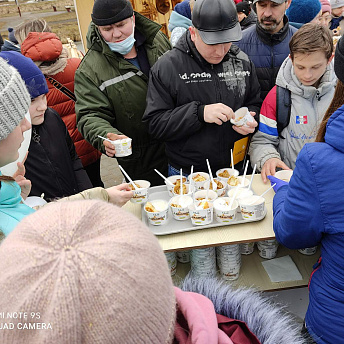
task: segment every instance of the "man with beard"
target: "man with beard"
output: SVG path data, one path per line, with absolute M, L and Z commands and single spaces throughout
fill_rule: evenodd
M 289 7 L 292 0 L 253 0 L 253 8 L 257 15 L 257 23 L 243 32 L 242 39 L 236 43 L 250 58 L 254 63 L 261 88 L 261 97 L 263 100 L 275 84 L 276 77 L 280 67 L 285 58 L 289 55 L 289 42 L 292 36 L 296 31 L 295 27 L 290 26 L 285 12 Z

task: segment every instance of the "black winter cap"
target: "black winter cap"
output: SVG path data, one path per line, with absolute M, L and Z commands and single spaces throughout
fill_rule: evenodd
M 96 0 L 94 4 L 91 16 L 93 23 L 100 26 L 104 26 L 113 24 L 119 22 L 132 16 L 133 14 L 133 10 L 132 6 L 130 2 L 126 0 Z
M 199 33 L 204 43 L 211 45 L 218 44 L 227 43 L 240 40 L 242 36 L 241 28 L 238 19 L 236 8 L 232 0 L 196 0 L 192 13 L 192 23 Z
M 236 8 L 237 12 L 238 13 L 242 12 L 243 13 L 247 16 L 248 16 L 251 10 L 250 4 L 248 2 L 244 1 L 241 2 L 236 4 Z
M 339 80 L 343 83 L 344 83 L 344 41 L 343 37 L 341 37 L 336 46 L 334 62 L 334 67 L 335 73 Z

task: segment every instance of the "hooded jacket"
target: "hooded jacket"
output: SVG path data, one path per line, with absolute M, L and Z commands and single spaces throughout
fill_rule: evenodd
M 342 139 L 344 131 L 344 106 L 341 106 L 330 118 L 327 125 L 324 143 L 310 143 L 305 145 L 298 157 L 293 175 L 288 186 L 281 187 L 275 195 L 273 204 L 274 216 L 274 229 L 277 241 L 292 249 L 296 249 L 315 246 L 321 243 L 321 263 L 316 266 L 312 274 L 309 284 L 309 304 L 305 320 L 307 328 L 318 344 L 342 343 L 344 336 L 344 255 L 344 228 L 343 224 L 344 218 L 343 186 L 341 182 L 344 172 L 344 143 Z
M 263 103 L 260 114 L 260 118 L 259 129 L 252 139 L 250 147 L 251 164 L 257 164 L 257 168 L 261 170 L 268 159 L 277 158 L 281 160 L 290 168 L 294 169 L 297 156 L 304 145 L 309 142 L 313 142 L 317 134 L 318 128 L 333 97 L 337 80 L 332 62 L 327 66 L 324 74 L 321 78 L 318 89 L 312 86 L 304 86 L 298 79 L 295 74 L 291 59 L 287 57 L 281 67 L 276 80 L 276 85 L 291 90 L 291 112 L 289 124 L 281 133 L 282 137 L 279 137 L 277 130 L 276 113 L 276 86 L 268 94 Z
M 253 10 L 251 10 L 248 16 L 243 19 L 240 23 L 241 29 L 243 30 L 247 29 L 252 26 L 256 24 L 257 20 L 257 17 Z
M 175 47 L 161 58 L 151 70 L 147 99 L 147 107 L 142 120 L 148 124 L 149 133 L 155 138 L 166 142 L 166 153 L 172 166 L 187 172 L 192 164 L 196 171 L 207 171 L 206 158 L 208 158 L 211 166 L 214 171 L 228 165 L 230 161 L 230 150 L 236 141 L 245 137 L 233 130 L 232 125 L 229 120 L 220 126 L 214 123 L 205 123 L 203 117 L 204 106 L 208 104 L 222 103 L 230 107 L 235 111 L 241 107 L 246 106 L 257 114 L 261 105 L 259 85 L 253 64 L 245 54 L 233 44 L 221 63 L 214 65 L 207 63 L 197 50 L 190 37 L 190 32 L 186 32 L 179 40 Z
M 23 54 L 35 61 L 40 61 L 40 67 L 45 66 L 43 70 L 45 75 L 52 77 L 72 92 L 74 92 L 74 75 L 80 63 L 80 59 L 74 58 L 67 58 L 64 54 L 61 42 L 55 34 L 48 32 L 30 33 L 24 41 L 22 45 Z M 74 143 L 76 151 L 82 162 L 83 166 L 87 166 L 100 159 L 101 153 L 90 145 L 82 136 L 80 132 L 77 130 L 76 123 L 75 102 L 53 86 L 51 82 L 47 79 L 47 83 L 49 90 L 47 97 L 48 106 L 54 109 L 62 118 Z M 51 60 L 52 64 L 48 67 L 43 63 Z M 63 67 L 56 70 L 57 65 L 61 65 Z M 47 72 L 50 68 L 51 72 Z M 65 60 L 63 64 L 61 62 Z
M 76 153 L 74 145 L 69 135 L 65 125 L 57 113 L 53 110 L 49 108 L 45 111 L 44 118 L 44 122 L 40 125 L 34 125 L 32 128 L 32 135 L 29 149 L 29 153 L 25 163 L 26 171 L 26 178 L 32 181 L 32 186 L 30 196 L 40 196 L 43 192 L 47 201 L 54 199 L 72 195 L 93 187 Z
M 124 59 L 122 55 L 112 52 L 102 37 L 97 27 L 91 22 L 87 36 L 87 44 L 88 50 L 75 75 L 75 85 L 77 121 L 78 128 L 86 140 L 99 150 L 105 153 L 102 139 L 98 138 L 98 135 L 105 137 L 107 133 L 124 134 L 132 139 L 132 155 L 117 159 L 132 179 L 140 179 L 157 180 L 161 185 L 161 178 L 154 172 L 154 168 L 168 170 L 163 145 L 151 137 L 147 132 L 146 126 L 142 122 L 142 117 L 146 104 L 146 99 L 148 76 L 128 61 Z M 150 67 L 171 47 L 167 38 L 160 30 L 160 25 L 135 12 L 135 34 L 138 30 L 143 38 L 142 46 L 145 50 Z
M 274 87 L 276 78 L 280 67 L 284 60 L 289 54 L 289 42 L 292 36 L 297 30 L 297 29 L 289 25 L 288 18 L 284 15 L 284 27 L 277 33 L 271 34 L 266 31 L 258 24 L 255 25 L 243 31 L 242 39 L 235 44 L 247 54 L 254 64 L 257 70 L 257 74 L 261 89 L 261 98 L 264 100 L 269 91 Z
M 179 39 L 187 29 L 191 26 L 192 26 L 192 20 L 182 15 L 175 11 L 172 11 L 169 21 L 168 28 L 171 32 L 171 38 L 170 38 L 172 46 L 175 46 Z

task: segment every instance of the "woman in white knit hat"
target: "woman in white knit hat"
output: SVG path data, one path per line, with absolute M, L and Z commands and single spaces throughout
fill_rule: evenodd
M 28 111 L 31 101 L 31 99 L 24 82 L 15 68 L 11 66 L 4 60 L 0 57 L 0 168 L 18 159 L 18 151 L 24 139 L 23 134 L 26 130 L 30 129 L 30 123 L 25 119 L 25 115 Z M 24 176 L 25 170 L 22 164 L 19 163 L 19 173 L 15 173 L 16 183 L 12 176 L 2 176 L 0 172 L 0 232 L 6 235 L 11 232 L 21 219 L 34 211 L 22 202 L 22 197 L 27 196 L 30 191 L 30 182 L 26 180 Z M 132 191 L 126 191 L 128 185 L 124 184 L 106 189 L 100 188 L 90 189 L 66 199 L 94 198 L 102 199 L 121 206 L 129 200 L 133 195 Z

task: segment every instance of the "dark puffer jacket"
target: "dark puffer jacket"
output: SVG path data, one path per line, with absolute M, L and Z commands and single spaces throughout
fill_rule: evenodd
M 269 91 L 273 88 L 280 67 L 282 63 L 289 54 L 289 42 L 292 36 L 297 30 L 296 28 L 290 26 L 287 18 L 285 15 L 283 28 L 277 34 L 270 34 L 257 24 L 243 31 L 242 39 L 235 44 L 246 53 L 255 65 L 259 82 L 261 87 L 261 98 L 264 100 Z
M 148 123 L 149 133 L 155 138 L 166 142 L 166 153 L 171 165 L 188 173 L 192 164 L 196 171 L 207 171 L 206 158 L 208 158 L 211 166 L 214 171 L 229 165 L 230 159 L 230 152 L 235 142 L 245 137 L 232 129 L 232 124 L 228 121 L 220 126 L 214 123 L 205 123 L 203 119 L 203 110 L 205 105 L 217 103 L 222 103 L 230 107 L 235 111 L 241 107 L 246 106 L 258 115 L 261 105 L 259 85 L 253 64 L 245 54 L 233 44 L 220 64 L 209 64 L 199 53 L 191 40 L 190 34 L 188 30 L 179 40 L 173 50 L 167 53 L 158 60 L 151 70 L 147 96 L 147 107 L 142 120 Z
M 32 127 L 32 136 L 27 159 L 25 163 L 26 171 L 26 178 L 32 181 L 32 187 L 30 196 L 40 196 L 44 193 L 44 198 L 48 201 L 52 199 L 72 195 L 93 187 L 82 165 L 81 161 L 76 153 L 74 145 L 68 133 L 66 126 L 56 111 L 50 108 L 45 111 L 44 122 L 40 125 Z

